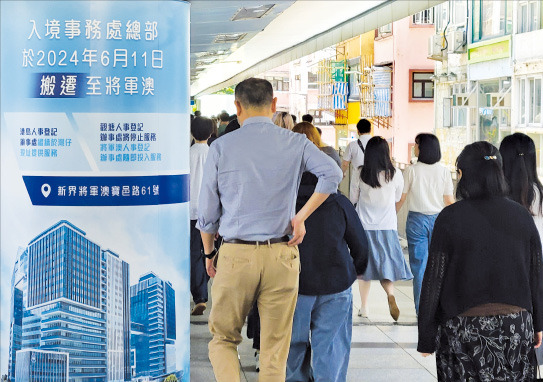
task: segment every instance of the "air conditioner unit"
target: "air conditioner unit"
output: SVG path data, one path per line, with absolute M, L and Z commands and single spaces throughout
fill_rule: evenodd
M 442 50 L 443 48 L 443 38 L 441 35 L 437 34 L 432 36 L 429 39 L 428 54 L 428 58 L 433 60 L 442 61 L 446 52 Z
M 447 48 L 448 53 L 453 53 L 457 54 L 466 53 L 467 41 L 465 28 L 461 27 L 447 34 L 448 46 L 448 50 Z

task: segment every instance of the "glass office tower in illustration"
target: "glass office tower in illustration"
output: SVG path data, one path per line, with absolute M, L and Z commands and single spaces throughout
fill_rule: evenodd
M 129 267 L 127 263 L 121 260 L 118 255 L 109 250 L 102 251 L 103 261 L 106 266 L 106 277 L 107 300 L 106 304 L 107 348 L 108 381 L 126 381 L 131 379 L 130 370 L 130 349 L 129 345 L 130 337 L 130 308 L 129 285 Z
M 12 307 L 10 339 L 10 380 L 18 380 L 17 372 L 24 366 L 19 367 L 19 362 L 27 362 L 25 358 L 17 359 L 22 350 L 35 349 L 45 352 L 40 354 L 62 353 L 68 355 L 67 361 L 69 380 L 75 382 L 130 381 L 130 351 L 129 326 L 130 320 L 129 297 L 129 266 L 110 250 L 102 250 L 99 245 L 87 239 L 85 232 L 67 221 L 61 221 L 33 238 L 17 260 L 12 281 Z M 48 362 L 51 358 L 35 356 L 36 362 Z
M 12 290 L 10 305 L 10 337 L 9 350 L 8 373 L 10 380 L 14 381 L 16 361 L 16 352 L 22 349 L 22 330 L 23 306 L 25 306 L 26 296 L 26 290 L 28 254 L 24 249 L 20 248 L 18 252 L 17 260 L 15 264 L 11 282 L 11 292 Z
M 131 343 L 133 377 L 139 377 L 146 376 L 155 377 L 175 371 L 175 351 L 176 329 L 175 304 L 175 293 L 170 282 L 161 280 L 153 271 L 141 276 L 138 283 L 130 287 L 131 328 L 132 328 Z

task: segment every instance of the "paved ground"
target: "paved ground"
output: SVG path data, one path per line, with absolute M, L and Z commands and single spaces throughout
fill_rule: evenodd
M 370 307 L 368 319 L 356 316 L 360 301 L 357 284 L 353 289 L 354 311 L 352 344 L 348 374 L 348 381 L 357 382 L 378 382 L 382 381 L 423 382 L 436 381 L 435 357 L 422 358 L 416 350 L 417 334 L 416 319 L 413 301 L 412 282 L 397 282 L 396 287 L 396 299 L 401 312 L 399 322 L 395 324 L 388 312 L 388 307 L 385 293 L 378 282 L 373 282 L 370 294 Z M 202 317 L 191 317 L 191 382 L 210 382 L 215 380 L 207 354 L 207 345 L 211 337 L 207 328 L 208 309 Z M 252 341 L 245 337 L 239 349 L 243 374 L 241 380 L 251 382 L 258 381 L 258 374 L 255 370 L 255 363 L 254 352 L 251 347 Z

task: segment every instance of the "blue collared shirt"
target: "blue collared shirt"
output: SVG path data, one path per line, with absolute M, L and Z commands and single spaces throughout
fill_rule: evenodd
M 197 228 L 206 233 L 218 233 L 226 239 L 256 240 L 260 241 L 292 234 L 291 219 L 295 216 L 296 197 L 302 173 L 308 171 L 316 175 L 319 180 L 314 192 L 330 194 L 335 193 L 342 178 L 342 171 L 334 161 L 311 142 L 305 136 L 274 125 L 270 119 L 265 117 L 253 117 L 246 120 L 241 128 L 223 136 L 211 144 L 205 166 L 199 199 Z

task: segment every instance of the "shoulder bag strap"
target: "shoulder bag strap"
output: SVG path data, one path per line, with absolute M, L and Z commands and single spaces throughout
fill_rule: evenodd
M 365 155 L 365 149 L 362 144 L 359 138 L 357 141 L 360 148 Z

